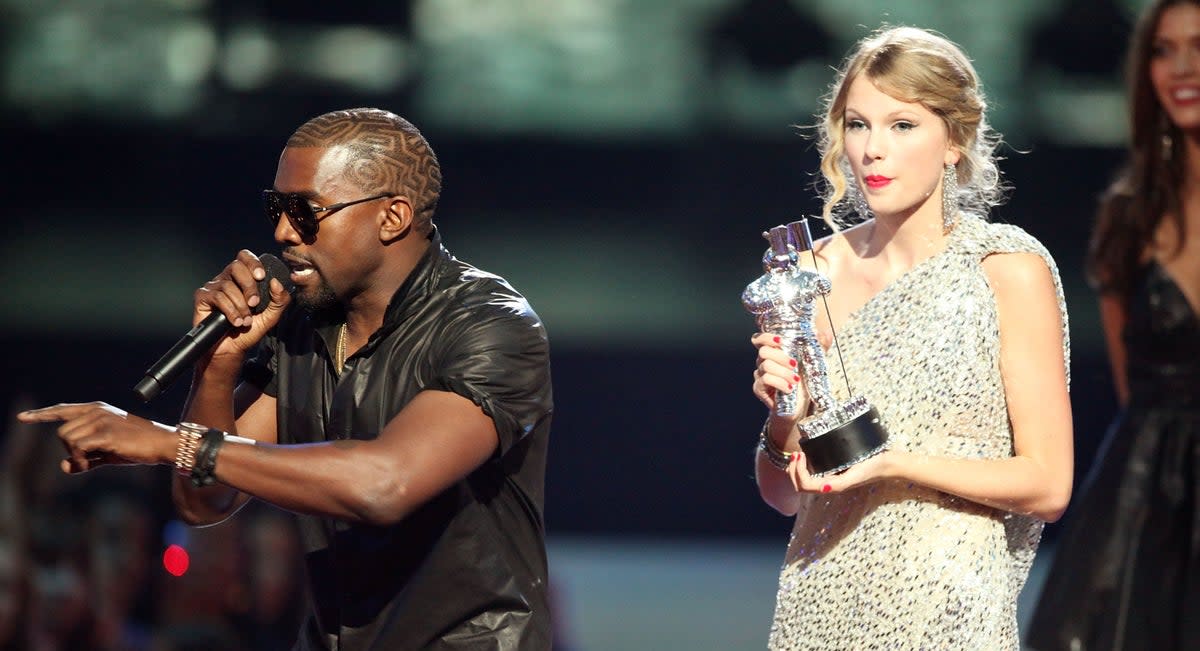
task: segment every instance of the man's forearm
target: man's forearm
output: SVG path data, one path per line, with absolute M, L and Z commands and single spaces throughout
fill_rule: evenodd
M 233 434 L 237 434 L 236 428 L 235 393 L 240 372 L 241 364 L 233 361 L 221 361 L 213 360 L 202 367 L 198 366 L 194 374 L 192 384 L 183 409 L 182 420 L 197 423 Z
M 210 363 L 198 366 L 183 411 L 181 420 L 198 424 L 237 435 L 237 429 L 234 397 L 240 364 L 227 363 Z M 222 520 L 230 515 L 244 500 L 237 490 L 219 484 L 205 487 L 195 487 L 189 477 L 176 473 L 173 479 L 172 494 L 175 505 L 182 519 L 190 524 L 211 524 Z

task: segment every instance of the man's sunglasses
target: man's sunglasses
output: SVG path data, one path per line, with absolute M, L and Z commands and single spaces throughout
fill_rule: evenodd
M 360 199 L 323 206 L 313 206 L 308 198 L 299 193 L 283 193 L 268 189 L 262 192 L 265 216 L 274 229 L 282 214 L 286 214 L 292 226 L 305 242 L 313 240 L 318 232 L 320 220 L 345 207 L 390 196 L 392 193 L 383 193 Z

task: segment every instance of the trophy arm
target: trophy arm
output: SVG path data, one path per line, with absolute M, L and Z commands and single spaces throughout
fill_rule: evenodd
M 799 363 L 801 377 L 810 398 L 814 405 L 814 411 L 820 412 L 832 409 L 835 403 L 830 386 L 824 348 L 822 347 L 810 320 L 797 339 L 796 351 L 793 356 Z

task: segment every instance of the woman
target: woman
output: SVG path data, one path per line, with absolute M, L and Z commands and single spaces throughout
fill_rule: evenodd
M 893 28 L 865 38 L 845 62 L 831 92 L 821 127 L 822 172 L 827 182 L 825 217 L 836 233 L 816 244 L 817 269 L 829 276 L 833 288 L 817 319 L 818 335 L 829 340 L 833 332 L 852 388 L 876 407 L 889 434 L 888 449 L 834 476 L 813 477 L 799 448 L 796 421 L 772 415 L 765 424 L 755 465 L 763 500 L 796 521 L 780 580 L 770 644 L 771 649 L 1017 649 L 1016 599 L 1028 573 L 1044 521 L 1056 521 L 1068 503 L 1072 482 L 1072 428 L 1068 395 L 1066 314 L 1056 267 L 1044 247 L 1017 227 L 988 224 L 983 217 L 1001 195 L 993 152 L 999 139 L 985 122 L 985 105 L 975 72 L 963 52 L 943 37 L 915 28 Z M 759 355 L 753 391 L 772 411 L 777 393 L 796 390 L 799 404 L 808 404 L 798 360 L 789 358 L 772 332 L 753 336 Z M 841 364 L 829 363 L 832 386 L 844 387 Z
M 1200 129 L 1200 1 L 1160 0 L 1146 9 L 1134 33 L 1128 57 L 1131 133 L 1127 165 L 1101 200 L 1088 261 L 1089 277 L 1098 292 L 1106 343 L 1121 412 L 1107 434 L 1063 535 L 1031 626 L 1029 642 L 1039 651 L 1141 649 L 1169 650 L 1200 649 L 1200 504 L 1200 322 L 1197 318 L 1200 291 Z

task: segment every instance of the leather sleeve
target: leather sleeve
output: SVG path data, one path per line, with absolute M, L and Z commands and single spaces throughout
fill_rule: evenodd
M 455 335 L 449 341 L 435 384 L 439 388 L 457 393 L 470 399 L 493 419 L 499 439 L 501 456 L 552 414 L 552 402 L 548 341 L 541 322 L 521 297 L 511 296 L 491 300 L 468 318 L 459 320 Z

